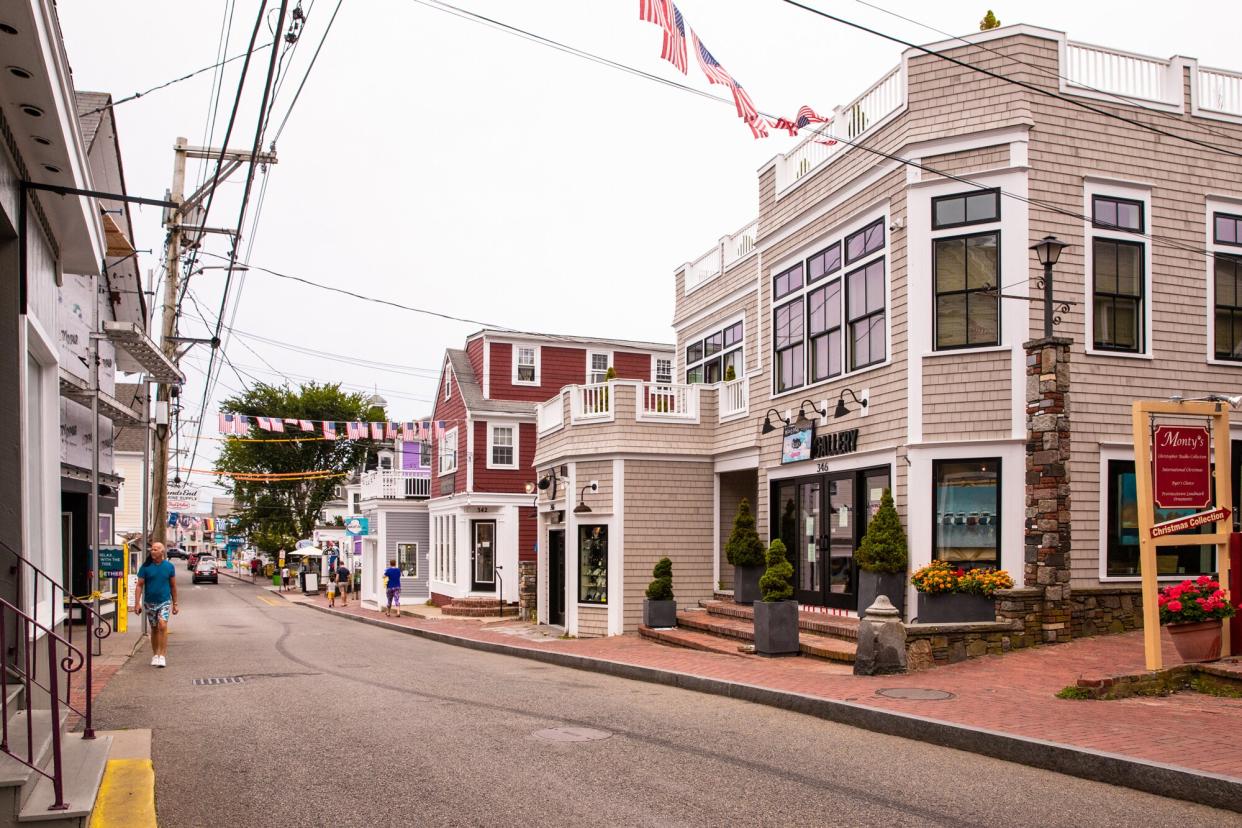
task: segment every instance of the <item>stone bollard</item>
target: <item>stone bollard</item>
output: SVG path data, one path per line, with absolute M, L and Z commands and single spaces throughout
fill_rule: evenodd
M 860 621 L 854 668 L 854 675 L 887 675 L 907 672 L 906 632 L 899 613 L 886 595 L 880 594 L 865 612 L 865 617 Z

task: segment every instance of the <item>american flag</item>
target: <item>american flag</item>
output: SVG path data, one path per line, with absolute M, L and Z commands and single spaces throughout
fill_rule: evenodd
M 300 426 L 303 431 L 314 431 L 315 427 L 312 421 L 303 419 L 299 421 Z
M 746 120 L 747 125 L 750 129 L 754 138 L 764 138 L 768 137 L 767 122 L 761 117 L 756 114 L 755 116 Z
M 672 0 L 664 0 L 666 19 L 664 23 L 664 34 L 661 57 L 669 62 L 683 74 L 687 74 L 687 60 L 684 19 Z
M 232 421 L 232 416 L 220 412 L 218 415 L 219 420 L 218 427 L 219 434 L 228 434 L 232 433 L 233 422 Z
M 404 442 L 412 442 L 417 440 L 417 424 L 414 422 L 408 422 L 404 423 L 403 438 Z
M 691 35 L 694 52 L 699 65 L 710 83 L 728 86 L 732 86 L 734 81 L 730 74 L 721 66 L 706 48 L 692 28 Z
M 322 424 L 322 429 L 324 440 L 336 440 L 337 438 L 336 422 L 330 422 L 324 421 Z
M 351 421 L 346 423 L 346 430 L 347 438 L 353 440 L 360 439 L 361 437 L 360 430 L 361 424 L 356 422 Z
M 371 438 L 375 440 L 384 440 L 384 424 L 377 422 L 370 422 L 370 428 Z
M 796 119 L 796 123 L 799 128 L 805 127 L 812 123 L 826 123 L 830 120 L 819 115 L 811 108 L 804 104 L 798 111 Z
M 267 431 L 271 431 L 273 430 L 271 422 L 268 417 L 256 417 L 260 429 Z
M 767 137 L 767 124 L 759 115 L 757 109 L 746 91 L 714 57 L 706 48 L 692 28 L 691 35 L 695 55 L 700 67 L 711 84 L 725 86 L 729 88 L 734 100 L 737 113 L 750 128 L 755 138 Z
M 386 435 L 387 439 L 394 440 L 398 439 L 399 436 L 400 424 L 396 422 L 387 422 L 387 431 Z
M 270 426 L 272 431 L 282 433 L 285 431 L 284 422 L 282 418 L 269 418 Z
M 664 0 L 639 0 L 640 10 L 640 19 L 664 27 Z
M 235 433 L 244 434 L 249 433 L 250 423 L 249 418 L 244 415 L 235 415 Z

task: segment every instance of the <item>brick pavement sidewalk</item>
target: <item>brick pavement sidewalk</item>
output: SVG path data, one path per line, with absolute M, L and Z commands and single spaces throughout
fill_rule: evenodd
M 754 656 L 707 653 L 666 646 L 631 635 L 594 639 L 563 639 L 547 629 L 509 620 L 385 618 L 382 613 L 354 605 L 328 610 L 326 597 L 286 593 L 282 597 L 347 616 L 366 618 L 404 627 L 521 648 L 547 650 L 797 693 L 1042 740 L 1233 777 L 1242 777 L 1242 743 L 1224 737 L 1208 751 L 1201 741 L 1195 750 L 1186 750 L 1185 733 L 1242 733 L 1242 699 L 1219 698 L 1195 693 L 1180 693 L 1167 697 L 1139 697 L 1111 701 L 1061 700 L 1054 693 L 1082 678 L 1143 671 L 1142 633 L 1107 636 L 978 659 L 903 676 L 855 677 L 848 666 L 801 658 L 775 660 Z M 914 688 L 948 691 L 953 697 L 944 701 L 904 700 L 876 695 L 879 689 Z M 1166 664 L 1179 663 L 1166 634 L 1164 644 Z

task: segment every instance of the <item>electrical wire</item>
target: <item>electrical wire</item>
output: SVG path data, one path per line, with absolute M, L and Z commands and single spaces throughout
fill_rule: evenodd
M 338 0 L 335 8 L 309 64 L 295 92 L 294 96 L 279 125 L 273 138 L 273 143 L 279 140 L 299 99 L 305 85 L 312 71 L 340 10 L 343 0 Z

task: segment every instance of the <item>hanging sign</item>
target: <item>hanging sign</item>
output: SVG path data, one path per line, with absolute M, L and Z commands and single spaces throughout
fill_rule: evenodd
M 1228 519 L 1231 514 L 1231 510 L 1225 507 L 1221 507 L 1155 524 L 1151 528 L 1150 534 L 1152 538 L 1160 537 L 1195 528 Z
M 348 535 L 355 536 L 364 536 L 369 534 L 369 517 L 351 516 L 345 519 L 345 528 Z
M 99 550 L 99 572 L 101 577 L 108 578 L 120 578 L 124 576 L 125 555 L 122 547 L 113 545 L 100 545 Z
M 812 455 L 812 444 L 814 440 L 814 424 L 808 422 L 786 426 L 783 433 L 782 450 L 782 464 L 798 462 L 811 459 Z
M 1156 506 L 1160 508 L 1205 508 L 1211 504 L 1212 463 L 1210 433 L 1206 426 L 1160 425 L 1155 428 L 1152 443 L 1153 494 Z

